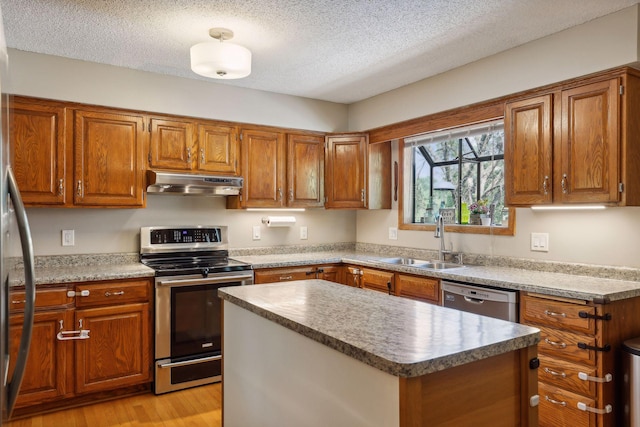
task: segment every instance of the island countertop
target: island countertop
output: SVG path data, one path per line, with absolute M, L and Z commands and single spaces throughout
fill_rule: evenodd
M 380 370 L 398 377 L 413 377 L 435 372 L 538 344 L 539 330 L 531 327 L 362 289 L 350 287 L 322 280 L 305 280 L 261 285 L 227 287 L 219 290 L 220 297 L 227 301 Z

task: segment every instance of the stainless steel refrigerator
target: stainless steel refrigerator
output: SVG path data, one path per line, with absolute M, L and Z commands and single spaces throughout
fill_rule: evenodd
M 0 277 L 2 281 L 0 288 L 0 371 L 3 381 L 0 393 L 1 426 L 11 414 L 19 391 L 26 364 L 32 333 L 35 296 L 33 252 L 32 242 L 26 212 L 10 164 L 11 142 L 9 138 L 9 121 L 8 98 L 6 87 L 8 72 L 8 57 L 1 10 L 0 11 L 0 86 L 1 102 L 0 115 L 2 147 L 0 155 Z M 10 341 L 9 318 L 9 287 L 16 280 L 25 285 L 25 310 L 20 343 L 17 349 L 10 348 Z M 24 275 L 24 281 L 19 277 L 14 277 L 14 274 Z M 19 324 L 11 328 L 20 328 Z

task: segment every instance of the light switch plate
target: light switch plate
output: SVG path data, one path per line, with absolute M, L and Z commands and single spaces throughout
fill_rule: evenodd
M 389 240 L 397 240 L 398 238 L 398 231 L 397 227 L 389 227 L 388 231 L 389 235 L 388 236 Z
M 252 236 L 253 240 L 260 240 L 261 238 L 261 227 L 258 225 L 254 226 L 253 227 Z
M 62 230 L 62 240 L 61 242 L 62 246 L 73 246 L 75 245 L 75 241 L 74 230 Z
M 307 226 L 301 226 L 300 229 L 300 239 L 303 240 L 307 240 L 308 236 L 308 231 Z
M 548 252 L 549 250 L 549 233 L 531 233 L 531 251 L 535 251 Z

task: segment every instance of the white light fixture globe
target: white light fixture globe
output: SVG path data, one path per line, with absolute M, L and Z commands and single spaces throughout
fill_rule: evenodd
M 237 79 L 247 77 L 251 72 L 251 52 L 245 47 L 235 44 L 225 42 L 233 37 L 233 31 L 223 28 L 213 28 L 209 30 L 210 36 L 220 41 L 199 43 L 190 48 L 191 60 L 191 69 L 198 74 L 207 77 L 219 79 Z

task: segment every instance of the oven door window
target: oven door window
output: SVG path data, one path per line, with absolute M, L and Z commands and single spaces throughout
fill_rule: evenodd
M 210 353 L 221 353 L 221 325 L 222 321 L 221 314 L 221 301 L 217 295 L 218 288 L 231 285 L 232 283 L 205 285 L 174 287 L 171 291 L 171 359 L 187 356 Z

